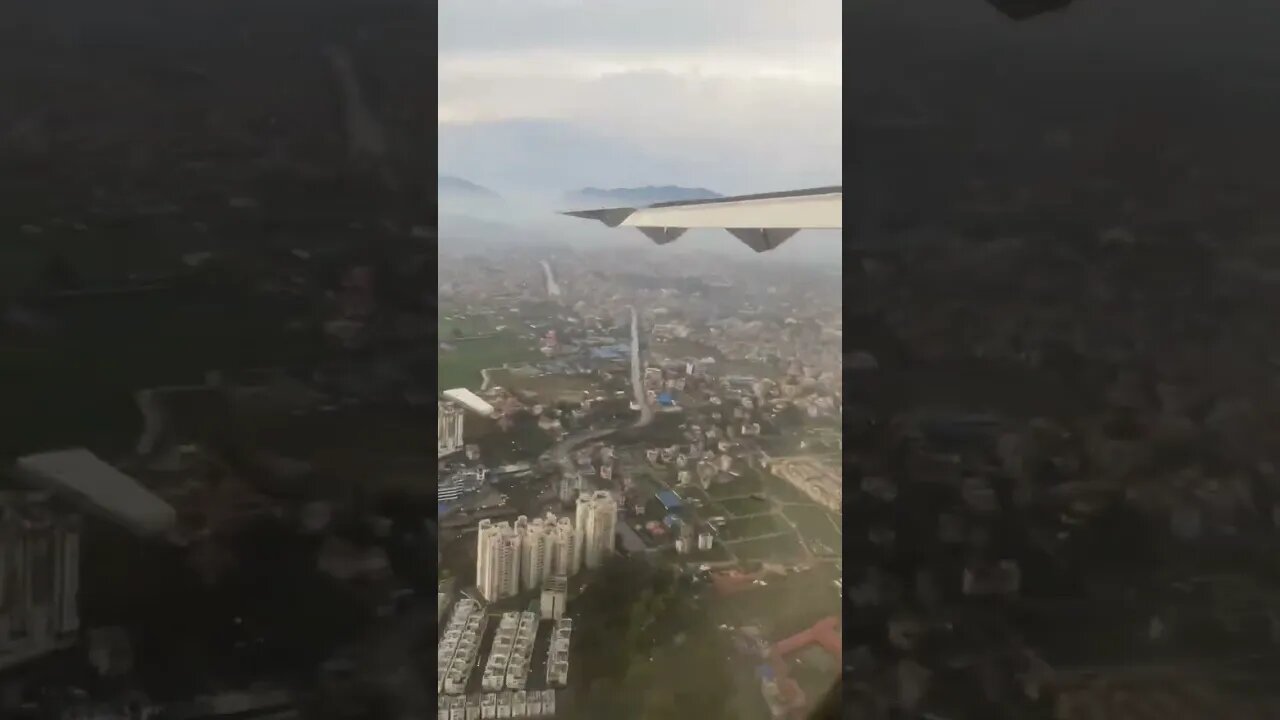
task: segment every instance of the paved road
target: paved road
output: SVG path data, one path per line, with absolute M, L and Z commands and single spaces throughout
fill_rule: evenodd
M 546 281 L 547 292 L 550 297 L 561 297 L 561 289 L 555 279 L 553 271 L 548 261 L 542 259 L 541 264 L 544 270 Z
M 573 463 L 568 454 L 576 447 L 582 444 L 603 438 L 615 432 L 615 429 L 601 429 L 571 434 L 557 444 L 549 451 L 553 460 L 560 465 L 562 473 L 569 473 L 574 472 Z M 631 525 L 620 519 L 616 530 L 621 534 L 624 549 L 632 553 L 650 553 L 657 552 L 656 548 L 648 546 Z M 594 481 L 599 482 L 598 475 Z
M 720 542 L 725 545 L 731 545 L 745 542 L 749 542 L 764 539 L 794 535 L 794 531 L 782 531 L 778 532 L 754 536 L 747 538 L 742 538 L 734 540 L 726 540 Z
M 727 516 L 726 519 L 730 521 L 750 519 L 767 516 L 779 516 L 783 515 L 775 510 L 769 510 L 771 511 L 761 512 L 743 515 L 739 515 Z
M 566 435 L 564 439 L 555 444 L 548 451 L 552 460 L 563 467 L 565 463 L 569 463 L 569 453 L 580 445 L 600 439 L 616 432 L 616 428 L 604 428 L 602 429 L 584 430 Z M 568 469 L 572 470 L 571 465 Z
M 641 415 L 634 427 L 646 426 L 653 421 L 653 411 L 647 401 L 643 385 L 643 368 L 640 355 L 638 314 L 635 307 L 631 305 L 631 378 L 635 401 L 640 408 Z

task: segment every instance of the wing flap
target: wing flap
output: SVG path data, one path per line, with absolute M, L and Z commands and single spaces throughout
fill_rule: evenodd
M 728 232 L 759 254 L 774 249 L 799 232 L 798 229 L 763 228 L 759 229 L 735 228 L 727 228 Z
M 652 227 L 638 227 L 638 229 L 655 243 L 659 245 L 664 245 L 673 242 L 686 232 L 686 228 Z

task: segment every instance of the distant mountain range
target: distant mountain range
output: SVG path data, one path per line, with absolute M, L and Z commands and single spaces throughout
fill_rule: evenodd
M 724 196 L 704 188 L 692 188 L 677 186 L 643 186 L 645 187 L 605 189 L 589 187 L 567 194 L 566 199 L 570 204 L 599 206 L 640 207 L 666 202 L 716 199 Z
M 497 193 L 487 188 L 458 177 L 446 175 L 438 175 L 438 196 L 460 198 L 497 200 L 501 199 Z
M 510 229 L 501 226 L 503 222 L 511 220 L 512 210 L 505 198 L 489 188 L 459 177 L 450 175 L 438 175 L 437 202 L 439 225 L 442 235 L 473 236 L 508 235 Z
M 651 186 L 625 187 L 608 189 L 588 187 L 565 193 L 563 201 L 566 207 L 642 207 L 658 203 L 683 201 L 716 199 L 724 196 L 719 193 L 702 187 L 686 187 L 673 185 Z M 472 212 L 483 209 L 486 216 L 495 212 L 500 216 L 509 215 L 513 208 L 505 207 L 505 198 L 493 190 L 463 178 L 451 175 L 438 175 L 438 185 L 437 196 L 442 212 Z
M 692 177 L 688 161 L 662 157 L 623 139 L 602 135 L 572 123 L 556 120 L 506 120 L 463 124 L 443 123 L 437 127 L 438 165 L 444 175 L 464 177 L 496 190 L 509 200 L 518 194 L 541 194 L 547 202 L 557 201 L 565 190 L 590 186 L 633 187 L 657 180 L 675 180 Z
M 605 189 L 592 187 L 584 188 L 567 193 L 564 198 L 570 202 L 584 202 L 597 205 L 612 204 L 620 206 L 637 207 L 665 202 L 716 199 L 724 196 L 705 188 L 696 188 L 668 185 Z M 459 177 L 448 175 L 438 175 L 438 197 L 447 200 L 465 200 L 502 201 L 502 196 L 488 188 Z

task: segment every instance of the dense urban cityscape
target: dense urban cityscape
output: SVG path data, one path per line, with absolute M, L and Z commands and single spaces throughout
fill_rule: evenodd
M 498 717 L 535 717 L 527 699 L 540 692 L 543 714 L 552 702 L 561 716 L 592 718 L 630 704 L 637 718 L 667 709 L 671 717 L 766 717 L 804 711 L 832 687 L 840 668 L 841 320 L 838 274 L 803 266 L 783 268 L 702 254 L 665 257 L 644 246 L 619 254 L 541 245 L 492 245 L 441 243 L 439 298 L 441 401 L 439 408 L 441 617 L 447 619 L 438 669 L 441 717 L 447 720 L 492 706 Z M 462 652 L 461 647 L 497 645 L 504 622 L 514 629 L 532 621 L 527 648 Z M 466 626 L 480 606 L 485 617 Z M 505 681 L 495 679 L 506 662 Z

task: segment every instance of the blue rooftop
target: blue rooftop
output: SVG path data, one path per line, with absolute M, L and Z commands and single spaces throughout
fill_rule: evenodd
M 625 344 L 619 344 L 590 349 L 589 353 L 593 358 L 606 360 L 625 359 L 629 353 L 629 346 Z
M 682 505 L 682 500 L 674 491 L 668 490 L 664 490 L 656 493 L 657 498 L 668 511 L 679 509 Z

